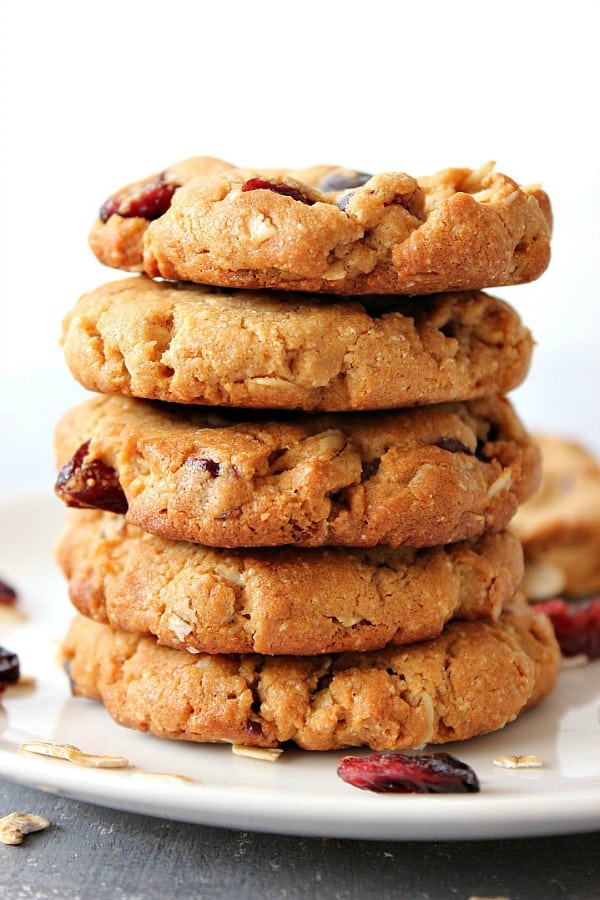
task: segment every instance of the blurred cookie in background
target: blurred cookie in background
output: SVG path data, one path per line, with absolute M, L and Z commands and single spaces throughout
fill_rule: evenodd
M 590 451 L 577 442 L 559 436 L 537 435 L 536 439 L 542 452 L 543 466 L 542 483 L 537 493 L 527 502 L 521 506 L 511 524 L 523 544 L 525 559 L 524 591 L 530 600 L 540 600 L 558 596 L 578 598 L 600 592 L 600 464 Z

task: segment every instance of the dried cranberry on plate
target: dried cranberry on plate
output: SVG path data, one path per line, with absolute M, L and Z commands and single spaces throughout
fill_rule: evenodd
M 479 783 L 476 774 L 469 766 L 447 753 L 438 753 L 430 755 L 412 755 L 395 752 L 375 753 L 362 757 L 345 757 L 338 765 L 337 773 L 341 779 L 358 788 L 379 793 L 452 793 L 479 792 Z

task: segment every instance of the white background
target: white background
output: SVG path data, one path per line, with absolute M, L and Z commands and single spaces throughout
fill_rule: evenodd
M 4 1 L 0 7 L 0 175 L 2 182 L 0 214 L 2 345 L 0 356 L 0 390 L 14 394 L 23 369 L 55 369 L 58 396 L 43 383 L 36 415 L 54 416 L 54 407 L 70 403 L 71 382 L 63 367 L 58 342 L 61 318 L 82 292 L 121 275 L 98 264 L 87 247 L 87 234 L 101 202 L 116 189 L 190 155 L 214 155 L 242 165 L 304 165 L 329 161 L 368 171 L 403 170 L 418 176 L 451 165 L 475 167 L 489 159 L 519 182 L 541 182 L 552 197 L 556 224 L 551 268 L 537 283 L 495 291 L 516 306 L 539 342 L 528 384 L 515 395 L 533 427 L 561 428 L 598 442 L 598 384 L 592 373 L 599 337 L 600 142 L 598 138 L 600 98 L 600 1 L 579 0 L 558 4 L 543 2 L 371 2 L 197 2 L 141 0 L 96 3 Z

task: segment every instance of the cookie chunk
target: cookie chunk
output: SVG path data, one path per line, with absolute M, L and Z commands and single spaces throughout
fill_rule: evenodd
M 369 175 L 322 165 L 301 171 L 240 169 L 201 158 L 188 160 L 118 192 L 104 204 L 90 235 L 90 244 L 101 263 L 131 271 L 143 271 L 153 277 L 240 288 L 294 290 L 343 294 L 397 293 L 418 295 L 444 291 L 468 290 L 532 281 L 549 265 L 551 217 L 548 196 L 538 187 L 523 187 L 488 164 L 476 170 L 453 168 L 419 179 L 400 172 Z
M 560 595 L 571 597 L 583 597 L 600 591 L 600 466 L 594 456 L 580 444 L 557 436 L 546 435 L 537 437 L 542 453 L 543 471 L 541 488 L 518 512 L 513 522 L 513 527 L 523 543 L 526 562 L 525 593 L 532 599 L 544 599 Z
M 74 375 L 87 389 L 171 402 L 272 409 L 343 410 L 387 408 L 466 399 L 507 392 L 518 385 L 528 372 L 533 338 L 508 304 L 480 293 L 456 293 L 418 299 L 396 298 L 375 309 L 357 301 L 331 302 L 313 297 L 227 291 L 181 283 L 155 282 L 143 276 L 110 283 L 82 297 L 64 322 L 63 341 L 67 363 Z
M 370 650 L 438 636 L 449 619 L 497 618 L 516 593 L 523 575 L 522 550 L 518 539 L 508 531 L 444 547 L 423 549 L 377 547 L 370 550 L 273 548 L 264 550 L 221 550 L 154 537 L 111 513 L 73 510 L 69 515 L 57 547 L 57 559 L 68 581 L 71 601 L 82 614 L 121 630 L 156 637 L 161 645 L 211 653 L 313 654 L 351 650 Z
M 119 724 L 167 738 L 204 742 L 228 742 L 273 747 L 289 740 L 310 751 L 365 745 L 375 750 L 399 749 L 466 739 L 502 727 L 552 690 L 559 669 L 560 655 L 549 620 L 526 607 L 504 613 L 498 622 L 451 622 L 440 636 L 432 640 L 379 651 L 312 656 L 208 655 L 161 647 L 154 640 L 131 635 L 84 618 L 75 619 L 63 646 L 75 695 L 100 700 Z
M 67 413 L 56 430 L 56 452 L 60 471 L 56 487 L 58 495 L 70 506 L 97 508 L 120 513 L 145 530 L 164 537 L 220 547 L 244 547 L 292 544 L 308 547 L 328 545 L 369 546 L 380 544 L 419 546 L 439 545 L 503 529 L 518 507 L 539 485 L 539 451 L 523 428 L 507 400 L 495 398 L 387 412 L 279 415 L 277 421 L 260 412 L 220 410 L 218 415 L 207 410 L 128 398 L 96 396 Z

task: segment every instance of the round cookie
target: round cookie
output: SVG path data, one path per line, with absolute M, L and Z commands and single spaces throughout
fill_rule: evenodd
M 542 482 L 538 491 L 518 512 L 512 524 L 523 544 L 526 562 L 525 592 L 530 599 L 545 599 L 560 595 L 577 598 L 600 592 L 600 465 L 594 456 L 580 444 L 559 436 L 541 435 L 536 437 L 542 453 Z
M 64 322 L 63 339 L 66 360 L 74 376 L 88 389 L 108 394 L 115 393 L 170 402 L 258 408 L 338 411 L 395 407 L 469 399 L 509 391 L 523 381 L 530 363 L 533 339 L 513 309 L 501 301 L 477 292 L 438 295 L 417 300 L 396 298 L 379 310 L 353 300 L 334 302 L 313 297 L 221 290 L 181 283 L 155 282 L 143 276 L 109 283 L 82 297 Z
M 501 728 L 552 690 L 560 665 L 560 655 L 550 622 L 527 606 L 503 614 L 499 622 L 451 622 L 440 636 L 430 641 L 372 652 L 313 656 L 198 655 L 159 646 L 154 640 L 112 630 L 107 626 L 79 617 L 72 625 L 63 648 L 74 694 L 102 701 L 110 715 L 120 724 L 166 738 L 205 742 L 228 742 L 270 747 L 291 741 L 308 750 L 325 750 L 366 745 L 375 750 L 402 749 L 469 738 Z
M 523 575 L 522 548 L 510 531 L 443 547 L 423 549 L 377 547 L 360 551 L 348 548 L 239 550 L 211 549 L 192 543 L 169 541 L 146 533 L 115 514 L 89 511 L 71 511 L 57 547 L 57 559 L 68 581 L 71 600 L 80 613 L 118 629 L 156 637 L 160 645 L 211 653 L 248 653 L 305 655 L 353 650 L 369 650 L 436 637 L 450 618 L 494 620 L 513 598 Z
M 368 546 L 379 544 L 419 546 L 440 545 L 504 528 L 520 504 L 532 494 L 539 482 L 539 453 L 506 399 L 497 397 L 388 412 L 282 415 L 274 422 L 265 413 L 225 410 L 217 412 L 121 397 L 96 396 L 66 413 L 56 429 L 56 453 L 60 471 L 55 490 L 67 505 L 125 513 L 129 521 L 152 533 L 165 537 L 220 547 L 274 546 L 284 544 L 312 547 L 327 545 Z
M 547 267 L 550 254 L 551 213 L 547 195 L 538 187 L 522 187 L 489 164 L 476 170 L 452 168 L 419 179 L 397 172 L 372 175 L 324 166 L 303 170 L 242 170 L 202 157 L 178 164 L 116 193 L 105 202 L 90 235 L 90 245 L 100 261 L 110 266 L 170 279 L 240 288 L 294 290 L 343 294 L 395 293 L 416 295 L 520 283 L 536 279 Z

